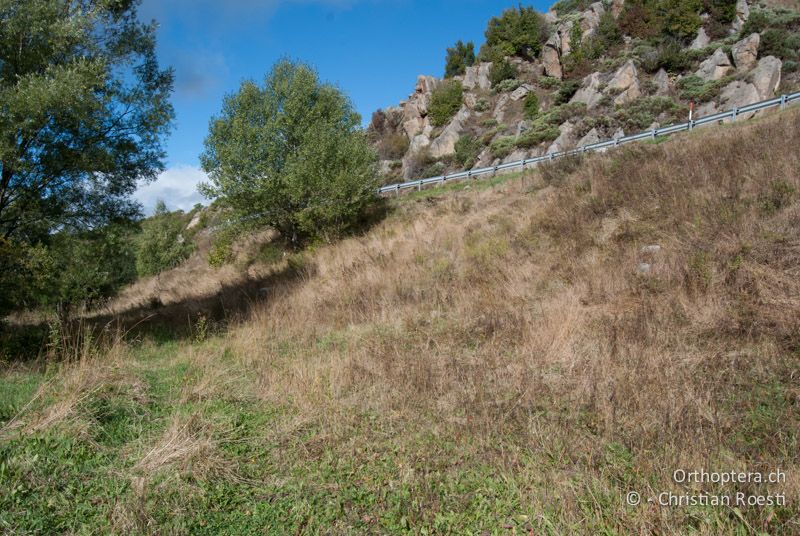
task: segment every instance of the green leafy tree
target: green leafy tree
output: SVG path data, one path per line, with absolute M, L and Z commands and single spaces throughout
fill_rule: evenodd
M 167 134 L 174 114 L 169 99 L 173 81 L 172 71 L 159 68 L 155 52 L 155 24 L 142 24 L 137 17 L 137 0 L 0 0 L 0 227 L 0 237 L 4 242 L 0 255 L 0 288 L 15 288 L 5 295 L 5 309 L 63 300 L 82 300 L 77 291 L 84 289 L 88 299 L 113 288 L 114 268 L 89 270 L 86 263 L 101 258 L 100 253 L 113 250 L 104 233 L 121 221 L 129 221 L 139 214 L 139 206 L 129 198 L 139 182 L 153 180 L 163 168 L 162 138 Z M 92 275 L 99 278 L 95 283 L 85 280 Z M 66 243 L 81 245 L 66 250 Z M 14 274 L 25 273 L 29 276 L 20 279 Z
M 445 78 L 451 78 L 451 77 L 465 74 L 466 68 L 473 65 L 475 61 L 474 43 L 470 41 L 465 44 L 459 40 L 454 47 L 447 49 L 445 71 Z
M 539 114 L 540 106 L 539 99 L 536 93 L 531 92 L 526 95 L 524 103 L 524 109 L 526 117 L 530 119 L 535 118 Z
M 173 78 L 171 70 L 160 70 L 155 53 L 155 25 L 138 22 L 134 0 L 1 0 L 0 5 L 0 127 L 0 236 L 32 242 L 45 238 L 52 230 L 66 227 L 85 229 L 105 225 L 120 216 L 136 216 L 139 207 L 129 199 L 138 182 L 154 179 L 163 168 L 162 138 L 167 132 L 174 113 L 168 100 Z
M 162 200 L 156 204 L 154 215 L 141 223 L 142 231 L 135 239 L 136 265 L 137 273 L 141 276 L 151 276 L 178 265 L 194 251 L 194 244 L 184 232 L 189 218 L 181 211 L 169 212 Z
M 702 21 L 700 15 L 703 5 L 702 0 L 660 0 L 659 9 L 661 18 L 663 25 L 663 32 L 670 36 L 681 39 L 685 39 L 696 35 L 701 25 Z
M 360 125 L 360 118 L 347 97 L 336 87 L 320 82 L 317 74 L 309 65 L 281 59 L 272 69 L 261 86 L 252 81 L 243 82 L 238 92 L 225 98 L 221 115 L 212 119 L 201 162 L 210 179 L 201 189 L 206 196 L 220 199 L 232 209 L 234 218 L 249 225 L 269 225 L 278 230 L 292 244 L 299 245 L 305 241 L 332 238 L 357 226 L 373 201 L 377 184 L 377 157 Z
M 456 80 L 450 80 L 442 83 L 433 90 L 429 107 L 429 115 L 432 126 L 444 126 L 458 111 L 461 108 L 463 100 L 463 88 L 461 83 Z
M 488 61 L 495 61 L 503 57 L 515 55 L 529 59 L 534 59 L 539 53 L 548 36 L 548 27 L 543 16 L 532 7 L 519 7 L 505 10 L 500 17 L 494 17 L 489 21 L 485 34 L 486 40 L 481 50 L 481 57 Z

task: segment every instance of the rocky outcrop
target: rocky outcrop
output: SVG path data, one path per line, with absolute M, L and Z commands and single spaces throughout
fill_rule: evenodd
M 632 101 L 641 96 L 641 92 L 637 69 L 632 60 L 629 60 L 618 69 L 606 88 L 611 91 L 618 91 L 619 93 L 614 100 L 615 104 L 621 105 Z
M 757 89 L 753 84 L 740 81 L 734 81 L 721 90 L 720 99 L 720 107 L 725 110 L 741 107 L 761 100 Z M 753 113 L 741 114 L 739 118 L 746 119 L 753 115 Z
M 695 74 L 705 81 L 719 80 L 732 72 L 733 68 L 730 60 L 722 48 L 718 48 L 710 57 L 702 62 Z
M 444 129 L 435 140 L 431 142 L 428 149 L 430 156 L 437 159 L 454 153 L 456 143 L 465 130 L 465 125 L 471 115 L 470 110 L 465 106 L 463 106 L 456 115 Z
M 738 0 L 736 4 L 736 14 L 732 23 L 730 33 L 733 34 L 740 32 L 744 26 L 744 22 L 749 18 L 750 11 L 749 6 L 746 0 Z
M 782 64 L 781 60 L 773 56 L 767 56 L 759 60 L 755 69 L 751 72 L 749 77 L 758 92 L 759 96 L 761 100 L 769 98 L 773 96 L 777 90 L 781 80 L 781 72 Z
M 415 90 L 403 107 L 403 128 L 406 134 L 411 140 L 429 126 L 429 122 L 427 117 L 431 94 L 436 84 L 436 79 L 431 76 L 419 76 L 417 82 Z
M 581 87 L 574 95 L 570 101 L 571 103 L 578 102 L 586 104 L 588 110 L 594 107 L 599 103 L 603 96 L 600 90 L 601 81 L 600 80 L 600 74 L 596 72 L 586 76 L 583 80 L 583 83 Z
M 558 50 L 554 44 L 549 41 L 542 49 L 541 59 L 546 75 L 560 79 L 563 77 L 563 73 Z
M 574 148 L 575 144 L 575 126 L 572 122 L 568 121 L 559 126 L 560 134 L 547 149 L 546 153 L 559 152 Z
M 600 19 L 605 12 L 605 9 L 602 2 L 596 2 L 591 4 L 590 8 L 582 13 L 580 21 L 582 33 L 582 39 L 584 39 L 595 34 L 599 27 Z
M 518 88 L 511 93 L 509 98 L 513 101 L 517 101 L 525 97 L 533 90 L 533 86 L 527 84 L 523 84 Z
M 669 77 L 666 71 L 662 67 L 656 74 L 653 79 L 653 83 L 656 88 L 656 95 L 662 96 L 669 94 L 671 89 L 671 85 Z
M 732 54 L 734 63 L 736 67 L 737 71 L 746 71 L 752 68 L 756 63 L 758 54 L 758 50 L 760 42 L 760 37 L 758 33 L 754 33 L 749 36 L 735 43 L 732 48 Z
M 698 32 L 698 34 L 695 39 L 691 43 L 689 48 L 693 50 L 698 50 L 704 48 L 709 45 L 710 41 L 710 37 L 706 33 L 703 27 L 701 27 Z
M 577 142 L 577 147 L 581 147 L 592 144 L 600 142 L 600 136 L 596 128 L 593 128 Z
M 465 74 L 462 81 L 462 86 L 468 90 L 476 90 L 474 89 L 489 90 L 491 87 L 491 83 L 489 79 L 489 71 L 492 64 L 489 62 L 484 62 L 473 66 L 467 67 Z
M 493 115 L 494 119 L 499 123 L 502 123 L 510 100 L 510 95 L 507 93 L 505 93 L 500 95 L 494 110 Z

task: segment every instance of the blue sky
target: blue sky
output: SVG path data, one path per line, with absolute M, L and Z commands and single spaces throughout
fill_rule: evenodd
M 318 70 L 322 79 L 336 84 L 350 97 L 365 123 L 376 109 L 397 104 L 411 93 L 418 74 L 443 75 L 445 49 L 458 40 L 473 40 L 479 48 L 487 21 L 518 2 L 508 0 L 143 0 L 139 16 L 144 20 L 156 19 L 160 25 L 157 47 L 160 62 L 175 69 L 176 81 L 173 102 L 176 113 L 175 127 L 167 142 L 167 169 L 156 182 L 140 188 L 136 195 L 149 215 L 157 199 L 164 199 L 170 209 L 186 209 L 203 200 L 196 191 L 196 184 L 204 179 L 198 160 L 208 128 L 209 119 L 220 111 L 223 95 L 236 91 L 244 79 L 261 81 L 276 60 L 285 56 L 308 62 Z M 552 1 L 533 0 L 524 3 L 545 12 Z

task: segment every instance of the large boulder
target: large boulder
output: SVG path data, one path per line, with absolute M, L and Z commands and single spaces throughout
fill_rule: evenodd
M 426 128 L 429 124 L 427 117 L 430 100 L 432 92 L 436 85 L 436 79 L 431 76 L 421 76 L 418 77 L 415 91 L 403 106 L 403 118 L 402 123 L 403 129 L 408 137 L 413 140 L 413 138 Z
M 720 93 L 720 107 L 725 110 L 741 107 L 751 104 L 760 100 L 760 97 L 755 85 L 741 81 L 734 81 L 727 85 Z M 753 113 L 739 115 L 743 119 L 749 118 Z
M 656 88 L 656 95 L 662 96 L 670 93 L 671 85 L 669 77 L 666 71 L 662 67 L 656 74 L 653 79 L 653 82 Z
M 598 132 L 596 128 L 593 128 L 577 142 L 577 147 L 581 147 L 592 144 L 600 142 L 600 137 Z
M 545 153 L 560 152 L 574 148 L 575 144 L 575 134 L 576 126 L 568 120 L 559 127 L 560 134 L 551 144 Z
M 471 114 L 469 110 L 466 106 L 462 106 L 456 115 L 444 129 L 435 140 L 431 142 L 428 148 L 430 156 L 437 159 L 454 153 L 456 143 L 465 130 L 465 125 Z
M 744 22 L 749 18 L 750 11 L 749 6 L 746 0 L 738 0 L 736 4 L 736 14 L 732 23 L 730 33 L 733 34 L 740 32 L 744 26 Z
M 735 43 L 732 48 L 732 54 L 734 63 L 736 67 L 737 71 L 747 71 L 755 65 L 757 60 L 760 37 L 758 33 L 754 33 L 749 36 Z
M 549 42 L 542 48 L 541 59 L 546 75 L 560 79 L 562 78 L 563 73 L 558 51 L 554 44 Z
M 713 54 L 701 63 L 695 74 L 705 81 L 719 80 L 732 72 L 733 68 L 730 60 L 722 48 L 717 48 Z
M 781 80 L 781 72 L 782 64 L 781 60 L 773 56 L 767 56 L 759 60 L 755 69 L 751 72 L 750 77 L 759 94 L 761 100 L 767 99 L 773 96 L 777 90 Z
M 571 36 L 572 28 L 574 23 L 571 21 L 566 21 L 559 25 L 555 33 L 551 38 L 554 42 L 557 50 L 562 58 L 570 54 L 572 45 L 571 40 Z
M 598 29 L 601 17 L 606 12 L 602 2 L 596 2 L 591 4 L 590 8 L 582 13 L 580 21 L 582 32 L 583 32 L 582 37 L 585 38 L 594 35 Z
M 533 90 L 533 86 L 527 84 L 523 84 L 518 88 L 511 93 L 510 97 L 512 101 L 517 101 L 525 97 Z
M 710 42 L 710 37 L 706 33 L 702 26 L 698 31 L 696 38 L 691 43 L 689 48 L 693 50 L 698 50 L 706 47 Z
M 629 60 L 618 69 L 609 83 L 607 87 L 608 90 L 619 92 L 614 101 L 618 105 L 624 104 L 632 101 L 638 98 L 641 94 L 640 84 L 638 78 L 638 73 L 635 65 L 632 60 Z
M 507 109 L 509 105 L 510 97 L 509 93 L 503 93 L 499 97 L 494 109 L 493 116 L 498 123 L 502 123 Z
M 581 87 L 573 96 L 570 102 L 579 102 L 587 104 L 587 109 L 590 109 L 594 107 L 599 103 L 603 96 L 600 90 L 601 81 L 600 80 L 600 73 L 596 72 L 585 77 Z
M 489 62 L 484 62 L 468 67 L 463 78 L 462 84 L 465 89 L 472 90 L 478 89 L 487 90 L 491 89 L 491 83 L 489 79 L 489 71 L 492 64 Z

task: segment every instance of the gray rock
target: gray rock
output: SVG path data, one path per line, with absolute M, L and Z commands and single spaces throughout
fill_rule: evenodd
M 641 96 L 641 91 L 636 67 L 631 59 L 618 69 L 609 83 L 606 89 L 621 91 L 614 100 L 615 104 L 621 105 L 632 101 Z
M 463 133 L 465 129 L 465 124 L 468 120 L 471 114 L 467 107 L 463 106 L 456 115 L 444 129 L 440 135 L 431 143 L 428 150 L 430 154 L 433 158 L 440 158 L 454 153 L 456 143 Z
M 761 100 L 756 87 L 752 84 L 740 81 L 734 81 L 729 84 L 721 91 L 720 98 L 720 102 L 721 108 L 727 110 L 744 106 Z M 755 112 L 751 112 L 744 114 L 739 114 L 737 118 L 746 119 L 753 116 Z
M 533 90 L 533 86 L 527 84 L 523 84 L 518 88 L 511 93 L 510 97 L 512 101 L 517 101 L 525 97 L 529 93 Z
M 647 274 L 651 272 L 652 270 L 652 265 L 649 263 L 642 262 L 638 264 L 637 269 L 639 273 L 643 274 Z
M 654 245 L 647 245 L 642 247 L 640 251 L 644 254 L 653 254 L 657 253 L 661 251 L 661 246 L 657 244 L 652 244 Z
M 511 153 L 506 157 L 502 159 L 502 163 L 507 163 L 521 160 L 527 158 L 528 154 L 527 150 L 523 149 L 517 149 Z
M 599 26 L 600 19 L 605 12 L 605 9 L 602 2 L 596 2 L 591 4 L 590 8 L 582 13 L 580 22 L 582 31 L 582 38 L 586 38 L 595 34 Z
M 756 63 L 758 54 L 758 50 L 760 42 L 760 37 L 758 33 L 754 33 L 749 36 L 735 43 L 732 48 L 732 54 L 734 63 L 736 67 L 737 71 L 746 71 L 753 67 Z
M 730 33 L 733 34 L 740 32 L 744 26 L 744 22 L 749 18 L 750 11 L 749 6 L 746 0 L 738 0 L 736 6 L 736 14 L 733 21 L 731 26 Z
M 575 125 L 569 121 L 568 121 L 559 126 L 560 134 L 547 149 L 546 153 L 558 152 L 574 148 L 575 144 Z
M 670 90 L 670 80 L 668 75 L 666 71 L 662 67 L 656 74 L 653 79 L 653 83 L 655 84 L 656 88 L 656 95 L 665 95 L 669 94 Z
M 618 18 L 622 11 L 624 6 L 625 0 L 612 0 L 611 6 L 611 10 L 612 14 L 615 18 Z
M 696 38 L 691 43 L 689 48 L 692 50 L 698 50 L 704 48 L 709 45 L 710 41 L 710 37 L 706 33 L 702 26 L 698 31 Z
M 532 126 L 532 122 L 528 120 L 523 120 L 518 123 L 516 132 L 515 139 L 519 139 L 519 138 L 523 133 L 529 131 Z
M 509 94 L 505 93 L 500 95 L 496 104 L 493 114 L 494 119 L 499 123 L 503 123 L 504 116 L 509 104 L 510 98 Z
M 491 83 L 488 76 L 491 66 L 491 62 L 483 62 L 473 66 L 467 67 L 462 84 L 465 89 L 472 90 L 476 89 L 489 90 L 491 87 Z
M 756 68 L 750 74 L 750 78 L 758 93 L 761 100 L 771 98 L 776 92 L 781 80 L 781 72 L 782 64 L 781 60 L 773 56 L 767 56 L 758 61 Z
M 612 139 L 619 139 L 625 137 L 625 133 L 623 129 L 622 128 L 618 128 L 616 132 L 613 134 Z
M 695 74 L 705 81 L 719 80 L 732 72 L 733 68 L 729 58 L 722 48 L 717 48 L 713 54 L 701 63 Z
M 546 75 L 559 79 L 562 79 L 563 75 L 562 67 L 560 62 L 559 53 L 555 45 L 548 42 L 542 49 L 541 55 L 541 59 Z
M 599 90 L 600 84 L 600 73 L 596 72 L 585 77 L 581 88 L 575 93 L 570 101 L 571 103 L 578 102 L 585 103 L 588 109 L 591 109 L 599 103 L 603 96 Z
M 590 131 L 577 142 L 577 147 L 581 147 L 592 144 L 600 142 L 600 137 L 598 131 L 593 127 Z

